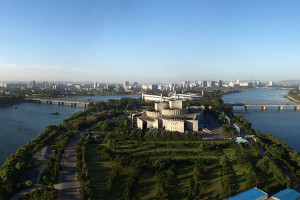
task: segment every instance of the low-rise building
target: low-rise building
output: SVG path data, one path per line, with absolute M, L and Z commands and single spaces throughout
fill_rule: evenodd
M 286 189 L 282 191 L 273 195 L 270 199 L 271 200 L 299 200 L 300 198 L 300 193 L 292 189 Z
M 139 129 L 147 129 L 145 128 L 154 129 L 164 129 L 168 131 L 177 131 L 183 133 L 186 131 L 199 131 L 199 129 L 203 127 L 203 111 L 198 109 L 192 108 L 186 109 L 186 102 L 182 100 L 178 100 L 174 101 L 164 102 L 159 103 L 155 103 L 155 110 L 148 110 L 136 117 L 136 124 Z
M 235 197 L 228 198 L 228 200 L 264 200 L 268 199 L 268 194 L 265 192 L 255 187 L 253 188 L 248 190 L 234 196 Z

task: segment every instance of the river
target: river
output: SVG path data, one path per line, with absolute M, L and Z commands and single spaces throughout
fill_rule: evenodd
M 249 107 L 249 112 L 244 113 L 244 107 L 234 107 L 234 112 L 242 115 L 251 122 L 254 129 L 259 130 L 266 133 L 270 133 L 288 143 L 289 146 L 296 150 L 300 152 L 300 111 L 294 111 L 294 107 L 284 107 L 284 111 L 278 111 L 277 107 L 267 107 L 266 111 L 262 111 L 260 107 Z M 286 94 L 289 90 L 281 89 L 272 89 L 258 88 L 256 89 L 250 89 L 240 93 L 226 95 L 222 98 L 225 103 L 249 103 L 253 102 L 264 103 L 294 103 L 286 98 L 282 97 L 282 95 Z
M 16 109 L 12 106 L 0 107 L 0 165 L 2 165 L 5 160 L 10 154 L 15 153 L 18 148 L 26 143 L 38 135 L 39 133 L 43 131 L 45 127 L 52 124 L 56 125 L 60 124 L 63 120 L 71 115 L 76 112 L 83 110 L 83 105 L 78 104 L 77 107 L 72 107 L 67 105 L 63 106 L 59 106 L 54 104 L 48 105 L 43 103 L 39 104 L 33 103 L 19 103 Z M 119 99 L 124 97 L 139 98 L 141 95 L 118 95 L 116 96 L 86 96 L 76 97 L 74 98 L 84 100 L 91 99 L 94 101 L 106 101 L 109 99 Z M 50 114 L 54 112 L 59 112 L 61 115 L 56 115 Z

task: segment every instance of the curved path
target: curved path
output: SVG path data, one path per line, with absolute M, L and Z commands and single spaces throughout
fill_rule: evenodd
M 66 148 L 61 161 L 61 167 L 62 167 L 61 171 L 59 175 L 58 183 L 54 185 L 55 189 L 57 189 L 58 190 L 60 199 L 80 199 L 80 183 L 76 178 L 77 170 L 76 165 L 77 159 L 76 161 L 75 150 L 76 149 L 78 140 L 81 138 L 81 133 L 77 133 L 71 140 Z

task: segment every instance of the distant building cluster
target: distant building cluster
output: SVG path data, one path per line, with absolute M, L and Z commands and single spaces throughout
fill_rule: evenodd
M 74 90 L 93 90 L 122 91 L 129 91 L 134 89 L 138 89 L 138 82 L 133 82 L 131 85 L 129 81 L 124 81 L 124 85 L 118 84 L 106 84 L 108 83 L 101 84 L 97 82 L 91 83 L 93 84 L 87 83 L 70 83 L 50 82 L 36 82 L 35 80 L 25 83 L 21 82 L 17 83 L 0 83 L 0 88 L 11 89 L 19 88 L 20 89 L 30 89 L 34 90 L 39 89 L 53 89 Z
M 259 81 L 240 81 L 238 78 L 236 81 L 224 82 L 221 80 L 215 81 L 213 80 L 209 81 L 205 80 L 197 81 L 190 81 L 186 80 L 179 83 L 159 84 L 147 84 L 139 85 L 138 82 L 134 82 L 124 81 L 123 84 L 118 84 L 100 83 L 96 82 L 92 83 L 80 83 L 46 82 L 48 81 L 41 82 L 31 81 L 26 83 L 22 82 L 14 83 L 0 83 L 0 88 L 9 88 L 32 89 L 52 89 L 75 90 L 95 90 L 118 91 L 130 91 L 134 90 L 151 91 L 161 91 L 174 92 L 179 90 L 182 91 L 187 91 L 198 88 L 202 89 L 217 88 L 225 88 L 248 87 L 272 87 L 276 84 L 272 81 L 263 84 Z
M 148 110 L 142 113 L 133 114 L 133 120 L 138 129 L 163 129 L 169 131 L 176 131 L 182 133 L 189 131 L 199 131 L 203 126 L 203 110 L 192 108 L 186 108 L 186 101 L 182 100 L 171 100 L 173 101 L 155 103 L 155 110 Z
M 207 81 L 208 80 L 195 81 L 191 82 L 186 80 L 179 83 L 173 83 L 161 85 L 157 84 L 143 84 L 141 88 L 142 88 L 143 91 L 154 90 L 166 91 L 170 92 L 175 91 L 179 89 L 183 91 L 187 91 L 192 89 L 199 88 L 205 89 L 208 88 L 225 88 L 246 87 L 255 87 L 270 86 L 274 86 L 272 85 L 274 84 L 270 85 L 271 81 L 269 84 L 264 84 L 264 85 L 259 81 L 241 81 L 238 79 L 235 81 L 231 81 L 227 83 L 223 82 L 222 80 L 214 81 L 215 80 Z

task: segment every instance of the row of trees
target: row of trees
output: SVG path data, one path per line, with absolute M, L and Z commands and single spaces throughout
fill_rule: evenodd
M 77 171 L 77 181 L 78 179 L 81 183 L 81 189 L 80 194 L 83 199 L 90 199 L 92 196 L 91 182 L 90 178 L 91 179 L 85 157 L 86 157 L 86 151 L 88 142 L 90 138 L 90 134 L 89 133 L 85 133 L 82 138 L 78 141 L 76 151 L 75 149 L 76 154 L 77 164 L 76 163 Z
M 200 159 L 196 161 L 193 171 L 193 175 L 189 180 L 189 190 L 188 199 L 191 200 L 197 199 L 201 198 L 201 194 L 205 191 L 206 187 L 205 182 L 205 173 L 207 172 L 207 168 L 206 164 L 203 159 Z
M 261 147 L 265 149 L 268 153 L 281 162 L 286 166 L 300 179 L 300 154 L 295 150 L 294 150 L 287 145 L 287 143 L 279 139 L 271 134 L 266 134 L 260 131 L 256 131 L 252 128 L 252 124 L 246 119 L 243 116 L 235 114 L 234 119 L 238 124 L 248 132 L 248 134 L 252 134 L 259 138 L 259 143 Z M 272 174 L 281 184 L 281 185 L 285 185 L 287 180 L 283 178 L 284 176 L 281 171 L 273 161 L 266 161 L 265 157 L 264 160 L 260 160 L 258 164 L 257 163 L 259 169 L 266 171 L 266 166 L 262 167 L 264 162 L 264 164 L 268 163 L 268 167 L 269 171 L 268 172 Z M 267 186 L 266 191 L 271 190 Z
M 221 176 L 222 186 L 225 194 L 229 196 L 233 191 L 234 193 L 235 187 L 235 174 L 230 162 L 227 156 L 225 155 L 221 155 L 219 159 L 219 163 L 221 166 L 220 172 Z
M 96 108 L 92 106 L 88 106 L 90 107 L 84 111 L 79 112 L 74 114 L 68 118 L 64 120 L 62 124 L 58 126 L 52 125 L 45 128 L 45 130 L 32 140 L 18 149 L 15 154 L 8 157 L 0 169 L 0 199 L 6 199 L 16 192 L 21 190 L 25 187 L 30 187 L 28 184 L 18 183 L 18 179 L 21 173 L 25 172 L 25 169 L 32 168 L 39 166 L 40 162 L 32 159 L 33 154 L 44 146 L 48 146 L 55 151 L 55 159 L 51 160 L 47 160 L 45 164 L 45 169 L 42 174 L 41 183 L 47 185 L 51 186 L 58 181 L 57 180 L 60 168 L 60 161 L 64 152 L 66 146 L 70 140 L 78 131 L 90 126 L 96 122 L 100 118 L 104 119 L 107 117 L 99 116 L 92 117 L 93 113 Z
M 288 92 L 288 96 L 292 97 L 293 98 L 298 101 L 300 101 L 300 93 L 299 89 L 293 89 Z
M 299 152 L 289 147 L 286 142 L 283 141 L 270 134 L 266 134 L 259 131 L 256 131 L 256 136 L 260 138 L 260 143 L 263 148 L 270 154 L 278 160 L 285 164 L 299 179 L 300 177 L 300 156 Z
M 0 199 L 6 199 L 10 197 L 14 193 L 25 188 L 23 184 L 18 183 L 18 179 L 20 175 L 25 169 L 29 168 L 33 168 L 39 165 L 39 161 L 32 160 L 32 155 L 38 150 L 47 145 L 49 141 L 55 133 L 57 126 L 52 125 L 45 128 L 45 130 L 32 140 L 18 149 L 15 154 L 10 155 L 3 164 L 0 169 Z M 30 184 L 25 184 L 25 186 L 30 187 Z

